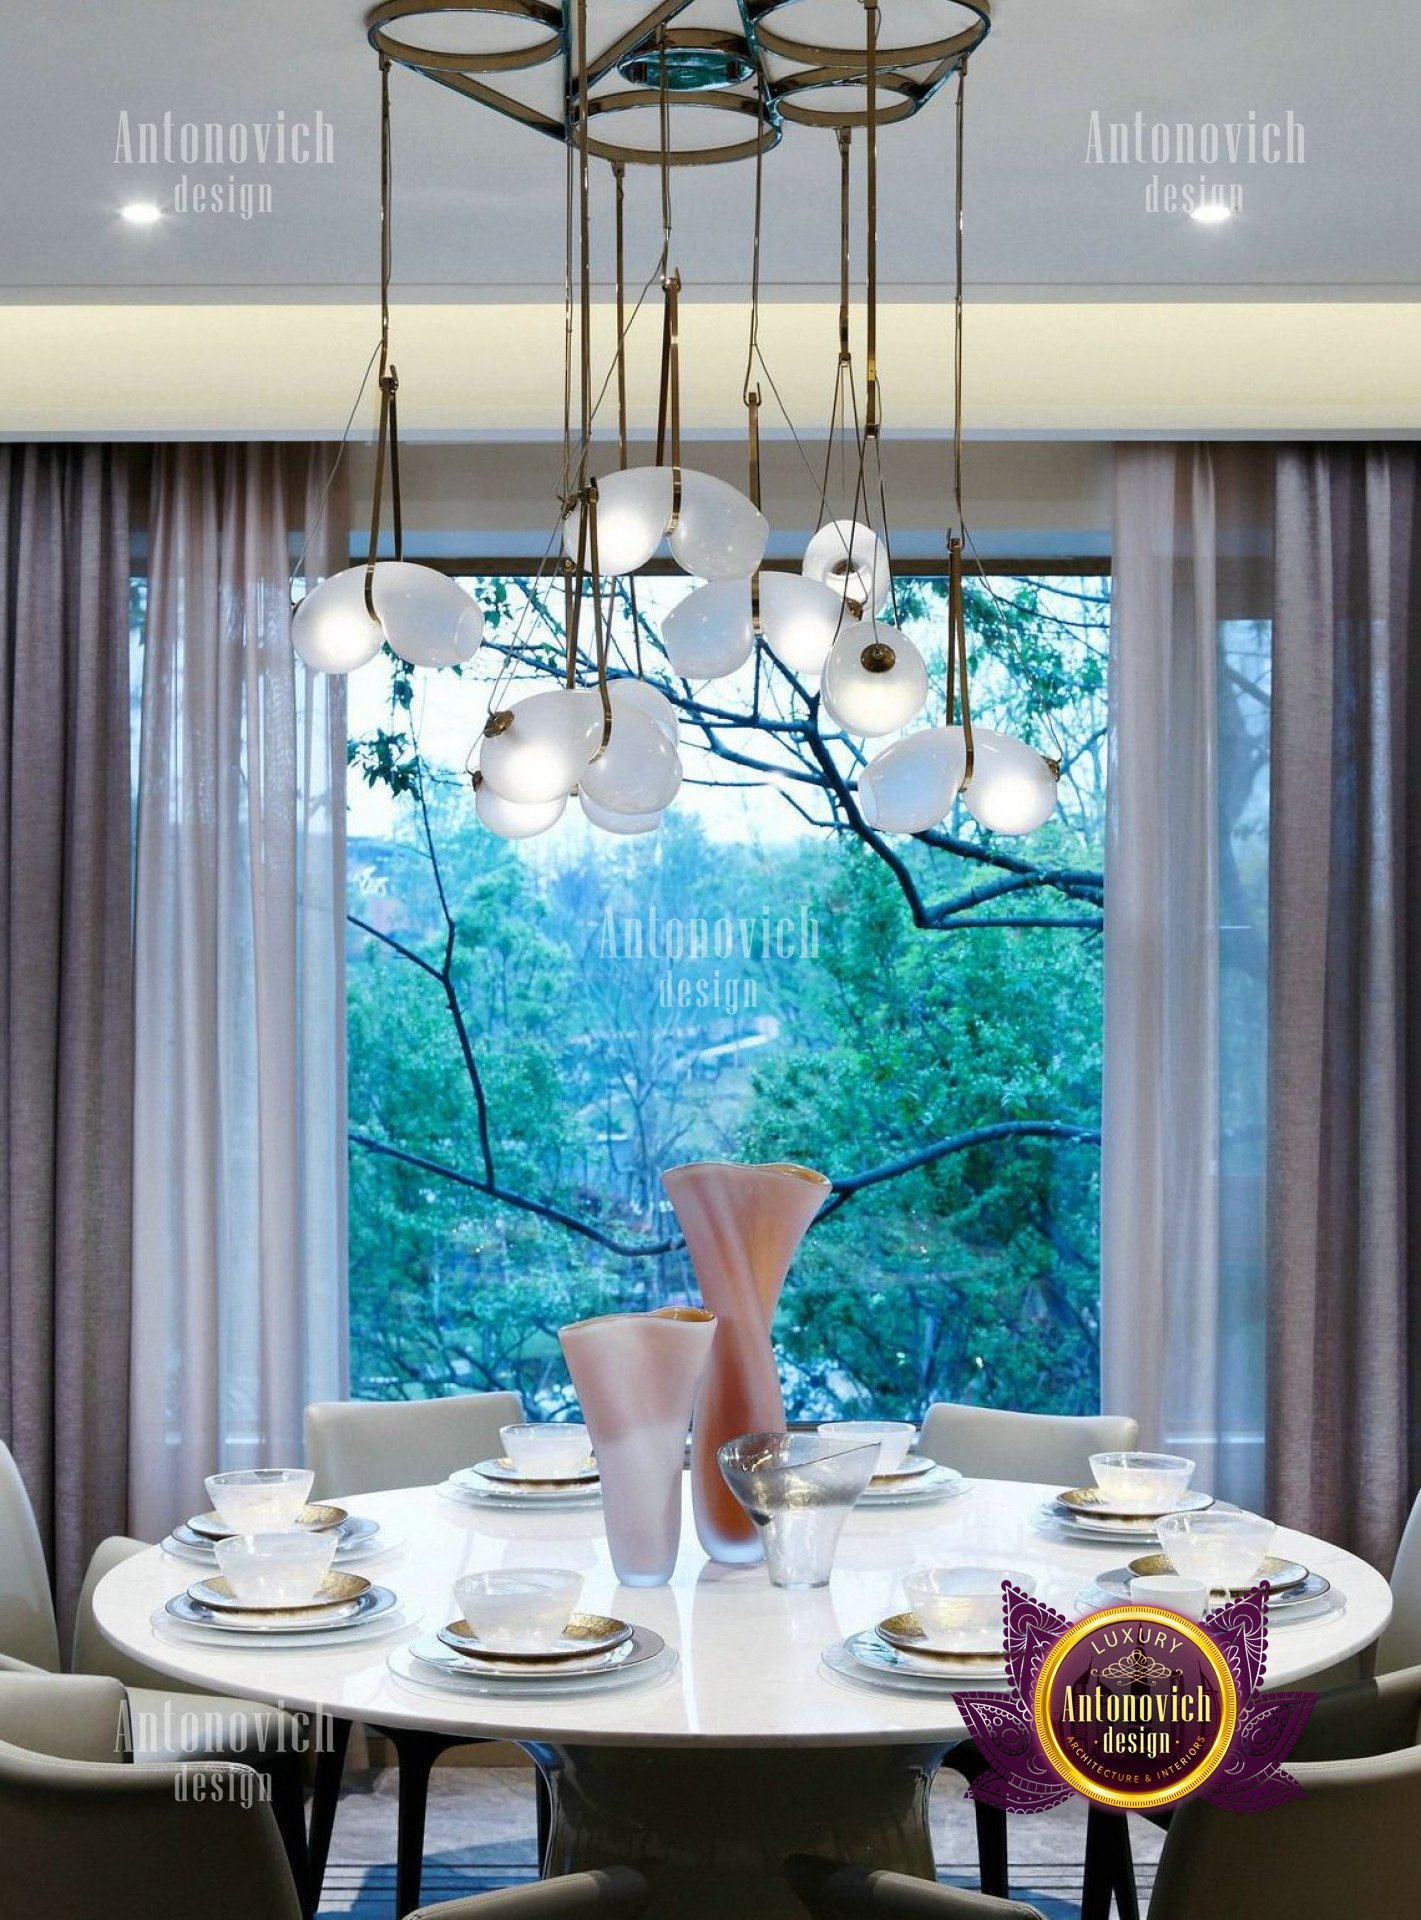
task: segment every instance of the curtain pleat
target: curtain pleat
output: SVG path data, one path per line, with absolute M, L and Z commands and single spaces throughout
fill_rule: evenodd
M 134 1224 L 133 1508 L 146 1531 L 162 1532 L 202 1500 L 201 1477 L 221 1466 L 300 1462 L 303 1404 L 342 1393 L 345 1383 L 344 682 L 309 673 L 291 652 L 289 575 L 294 545 L 314 525 L 306 572 L 313 581 L 343 564 L 348 532 L 343 494 L 335 489 L 319 514 L 333 448 L 179 445 L 156 450 L 143 701 L 135 940 L 137 1201 Z
M 1270 1499 L 1278 1513 L 1388 1565 L 1421 1473 L 1421 1279 L 1421 1000 L 1414 938 L 1421 929 L 1421 517 L 1414 447 L 1283 448 L 1278 456 L 1271 878 L 1274 935 L 1270 987 Z
M 4 1067 L 0 1090 L 0 1424 L 27 1482 L 55 1579 L 61 1622 L 67 1624 L 89 1553 L 99 1539 L 125 1527 L 130 1269 L 132 1026 L 130 957 L 129 468 L 123 451 L 94 445 L 0 447 L 0 763 L 0 984 Z

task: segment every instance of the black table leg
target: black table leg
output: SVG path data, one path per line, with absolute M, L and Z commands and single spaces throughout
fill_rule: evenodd
M 348 1719 L 322 1715 L 326 1737 L 317 1750 L 310 1814 L 308 1851 L 312 1910 L 318 1909 L 336 1814 L 352 1724 Z
M 1112 1896 L 1121 1920 L 1140 1920 L 1127 1816 L 1092 1802 L 1088 1810 L 1081 1920 L 1109 1920 Z

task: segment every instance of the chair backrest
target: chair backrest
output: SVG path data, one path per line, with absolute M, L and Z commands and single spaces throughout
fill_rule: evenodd
M 1348 1920 L 1391 1920 L 1421 1911 L 1421 1850 L 1413 1843 L 1421 1817 L 1421 1747 L 1411 1746 L 1369 1757 L 1332 1762 L 1288 1763 L 1287 1770 L 1303 1789 L 1303 1798 L 1246 1817 L 1195 1799 L 1179 1809 L 1170 1827 L 1150 1902 L 1150 1920 L 1213 1920 L 1232 1915 L 1289 1915 L 1304 1920 L 1346 1915 Z
M 1377 1672 L 1386 1672 L 1421 1665 L 1421 1493 L 1417 1494 L 1396 1557 L 1390 1580 L 1394 1609 L 1392 1618 L 1377 1646 Z
M 1044 1920 L 1038 1909 L 1023 1903 L 991 1897 L 890 1871 L 845 1867 L 809 1856 L 793 1856 L 784 1863 L 787 1878 L 812 1920 Z
M 94 1614 L 93 1595 L 98 1583 L 111 1569 L 145 1550 L 145 1542 L 113 1535 L 99 1544 L 90 1559 L 76 1610 L 70 1669 L 75 1674 L 104 1674 L 137 1689 L 161 1686 L 164 1691 L 183 1691 L 183 1683 L 155 1675 L 154 1670 L 113 1645 L 99 1630 Z
M 441 1920 L 441 1916 L 458 1916 L 458 1920 L 577 1920 L 626 1916 L 628 1920 L 645 1913 L 650 1893 L 643 1877 L 629 1868 L 614 1867 L 575 1873 L 526 1886 L 499 1890 L 422 1910 L 410 1916 L 408 1920 Z
M 60 1666 L 58 1636 L 44 1552 L 31 1503 L 11 1452 L 0 1442 L 0 1652 L 53 1672 Z
M 925 1414 L 918 1450 L 974 1479 L 1000 1479 L 1050 1483 L 1061 1487 L 1092 1484 L 1089 1456 L 1095 1452 L 1134 1449 L 1138 1439 L 1137 1422 L 1125 1416 L 1060 1416 L 1012 1412 L 951 1403 L 934 1403 Z
M 484 1392 L 423 1401 L 355 1401 L 314 1403 L 305 1409 L 305 1462 L 314 1472 L 313 1497 L 318 1499 L 439 1482 L 458 1469 L 501 1452 L 499 1427 L 523 1420 L 523 1404 L 517 1392 Z

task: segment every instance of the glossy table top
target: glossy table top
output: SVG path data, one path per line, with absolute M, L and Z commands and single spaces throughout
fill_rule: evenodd
M 147 1665 L 202 1688 L 327 1710 L 353 1720 L 556 1744 L 872 1745 L 958 1738 L 963 1728 L 949 1698 L 865 1689 L 830 1677 L 819 1663 L 824 1647 L 903 1608 L 903 1573 L 939 1563 L 987 1564 L 1037 1575 L 1040 1597 L 1075 1619 L 1077 1592 L 1097 1573 L 1124 1563 L 1136 1549 L 1047 1537 L 1033 1525 L 1033 1513 L 1056 1488 L 982 1480 L 956 1499 L 925 1506 L 855 1510 L 846 1522 L 831 1586 L 807 1593 L 772 1589 L 762 1566 L 733 1570 L 709 1563 L 694 1536 L 687 1492 L 681 1551 L 671 1585 L 656 1589 L 623 1589 L 611 1570 L 600 1509 L 535 1513 L 456 1504 L 429 1487 L 341 1498 L 351 1512 L 375 1517 L 401 1537 L 394 1551 L 353 1568 L 390 1587 L 422 1615 L 384 1636 L 340 1644 L 180 1645 L 158 1637 L 150 1622 L 155 1610 L 201 1575 L 198 1568 L 151 1547 L 107 1574 L 94 1595 L 98 1624 L 109 1639 Z M 450 1584 L 465 1572 L 522 1565 L 574 1566 L 585 1573 L 582 1609 L 616 1614 L 656 1629 L 681 1656 L 673 1675 L 646 1687 L 519 1701 L 417 1692 L 388 1671 L 388 1653 L 454 1618 Z M 1391 1596 L 1382 1575 L 1352 1555 L 1301 1534 L 1280 1530 L 1273 1550 L 1304 1561 L 1345 1595 L 1345 1608 L 1314 1621 L 1270 1631 L 1268 1686 L 1294 1685 L 1372 1644 L 1390 1618 Z

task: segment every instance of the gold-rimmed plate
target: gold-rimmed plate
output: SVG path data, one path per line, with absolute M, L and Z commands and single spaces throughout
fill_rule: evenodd
M 1285 1592 L 1303 1585 L 1309 1579 L 1309 1570 L 1300 1563 L 1276 1556 L 1267 1556 L 1257 1574 L 1244 1585 L 1211 1589 L 1237 1595 L 1251 1591 L 1265 1579 L 1273 1592 Z M 1136 1577 L 1153 1577 L 1174 1575 L 1177 1570 L 1164 1552 L 1141 1556 L 1129 1562 L 1129 1572 Z
M 1143 1510 L 1138 1506 L 1126 1507 L 1108 1498 L 1099 1487 L 1064 1489 L 1055 1496 L 1052 1505 L 1058 1511 L 1076 1520 L 1097 1521 L 1120 1525 L 1150 1525 L 1167 1514 L 1202 1511 L 1214 1505 L 1214 1496 L 1192 1490 L 1180 1495 L 1172 1504 L 1152 1505 Z
M 535 1650 L 495 1648 L 475 1635 L 464 1620 L 458 1619 L 437 1630 L 437 1639 L 454 1651 L 488 1665 L 506 1666 L 518 1668 L 558 1666 L 608 1653 L 632 1638 L 635 1626 L 614 1616 L 574 1613 L 561 1639 L 549 1647 Z
M 881 1472 L 873 1474 L 870 1485 L 875 1488 L 901 1485 L 931 1471 L 938 1463 L 928 1456 L 909 1452 L 897 1468 L 887 1473 Z
M 215 1608 L 194 1600 L 186 1591 L 167 1601 L 161 1613 L 182 1626 L 199 1628 L 205 1633 L 234 1636 L 237 1644 L 250 1644 L 290 1636 L 329 1634 L 355 1628 L 395 1610 L 399 1600 L 391 1589 L 376 1585 L 352 1601 L 332 1606 L 305 1606 L 280 1610 L 253 1611 Z
M 999 1630 L 984 1630 L 979 1634 L 963 1631 L 961 1644 L 950 1649 L 932 1646 L 915 1613 L 906 1611 L 879 1621 L 875 1632 L 890 1646 L 930 1661 L 945 1661 L 959 1666 L 980 1663 L 985 1667 L 1000 1668 L 1005 1655 Z
M 372 1583 L 365 1577 L 349 1573 L 332 1571 L 325 1576 L 315 1595 L 297 1606 L 286 1604 L 267 1606 L 239 1599 L 226 1576 L 217 1575 L 194 1582 L 187 1590 L 188 1597 L 199 1605 L 210 1609 L 248 1614 L 277 1614 L 308 1613 L 348 1606 L 359 1600 L 371 1589 Z
M 476 1463 L 470 1471 L 495 1485 L 514 1487 L 527 1490 L 575 1488 L 599 1481 L 599 1474 L 595 1462 L 590 1458 L 572 1474 L 528 1476 L 521 1474 L 507 1457 L 489 1459 Z
M 298 1512 L 294 1525 L 295 1530 L 322 1532 L 341 1527 L 349 1518 L 347 1510 L 332 1504 L 307 1504 Z M 238 1531 L 225 1524 L 214 1509 L 187 1520 L 186 1526 L 193 1533 L 206 1540 L 224 1539 L 232 1536 Z

